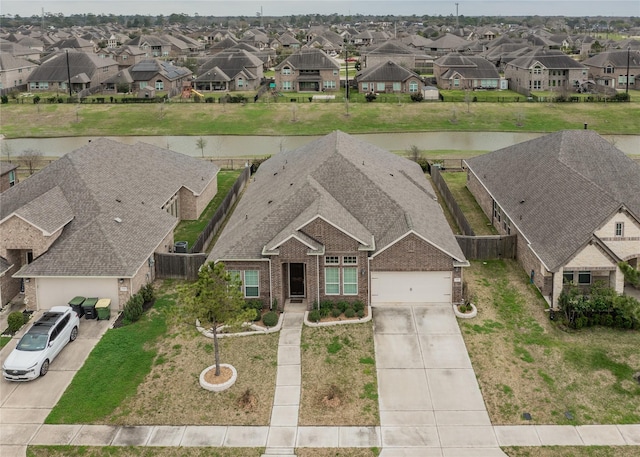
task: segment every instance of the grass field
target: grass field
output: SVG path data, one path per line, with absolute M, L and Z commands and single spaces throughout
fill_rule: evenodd
M 639 130 L 640 103 L 571 103 L 557 104 L 535 103 L 477 103 L 469 105 L 461 103 L 349 103 L 348 112 L 345 103 L 259 103 L 237 104 L 173 103 L 141 105 L 106 104 L 84 105 L 55 104 L 51 105 L 13 104 L 1 106 L 2 132 L 7 138 L 38 137 L 126 135 L 217 135 L 320 135 L 339 129 L 348 133 L 434 131 L 516 131 L 551 132 L 563 129 L 581 129 L 585 123 L 600 134 L 637 134 Z
M 474 231 L 476 235 L 493 235 L 497 234 L 497 230 L 493 227 L 471 193 L 466 186 L 466 172 L 443 172 L 441 174 L 459 206 Z
M 530 284 L 527 276 L 515 261 L 474 262 L 464 273 L 471 294 L 477 296 L 478 318 L 460 324 L 476 375 L 493 424 L 551 424 L 572 425 L 595 424 L 631 424 L 640 422 L 640 386 L 632 377 L 640 368 L 640 332 L 616 330 L 598 327 L 574 331 L 563 328 L 557 321 L 551 322 L 545 310 L 546 302 Z M 531 413 L 532 421 L 523 420 L 522 415 L 525 411 Z
M 639 454 L 638 446 L 549 446 L 547 447 L 506 447 L 502 450 L 510 457 L 637 457 Z

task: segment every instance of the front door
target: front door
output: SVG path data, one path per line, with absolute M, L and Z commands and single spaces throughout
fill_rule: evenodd
M 289 293 L 290 297 L 305 297 L 305 263 L 289 263 Z

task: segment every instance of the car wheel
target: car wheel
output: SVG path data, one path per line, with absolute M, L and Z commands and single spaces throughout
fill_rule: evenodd
M 76 326 L 74 326 L 71 332 L 70 337 L 70 341 L 72 342 L 76 340 L 78 333 L 78 327 Z
M 49 361 L 47 358 L 43 363 L 40 370 L 40 376 L 44 376 L 47 374 L 49 367 Z

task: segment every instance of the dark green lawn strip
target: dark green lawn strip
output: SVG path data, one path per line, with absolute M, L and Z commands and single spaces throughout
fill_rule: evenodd
M 240 170 L 235 170 L 231 171 L 225 170 L 218 173 L 218 190 L 216 195 L 202 213 L 199 219 L 195 220 L 186 220 L 180 222 L 174 232 L 174 239 L 177 241 L 188 241 L 189 248 L 192 246 L 226 196 L 240 174 Z
M 135 394 L 138 385 L 150 371 L 156 353 L 152 346 L 154 341 L 166 332 L 167 328 L 163 311 L 171 301 L 165 297 L 157 300 L 153 308 L 138 322 L 121 328 L 108 330 L 95 347 L 84 365 L 78 372 L 58 403 L 44 422 L 49 424 L 72 423 L 93 423 L 107 417 L 127 397 Z

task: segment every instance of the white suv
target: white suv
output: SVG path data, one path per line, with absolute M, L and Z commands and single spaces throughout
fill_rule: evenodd
M 28 381 L 47 374 L 50 364 L 68 342 L 73 341 L 77 338 L 79 325 L 79 317 L 71 307 L 65 306 L 55 306 L 41 316 L 24 335 L 5 361 L 2 368 L 4 379 L 11 381 Z

